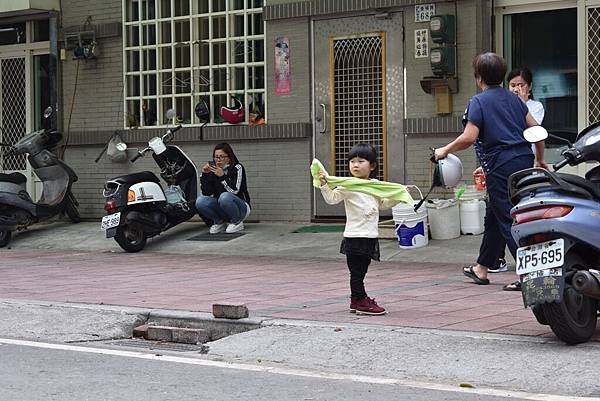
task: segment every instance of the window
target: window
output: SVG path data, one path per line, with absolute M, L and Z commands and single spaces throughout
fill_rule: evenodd
M 248 122 L 248 113 L 258 111 L 264 115 L 265 92 L 264 27 L 262 16 L 263 0 L 124 0 L 124 17 L 125 125 L 129 127 L 166 125 L 166 110 L 175 108 L 180 122 L 184 124 L 201 124 L 193 112 L 195 106 L 203 97 L 211 106 L 211 123 L 223 123 L 219 111 L 222 106 L 232 105 L 234 96 L 244 104 Z

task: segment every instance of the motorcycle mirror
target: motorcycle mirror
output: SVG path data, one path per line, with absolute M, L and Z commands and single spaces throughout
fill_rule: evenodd
M 53 111 L 52 107 L 48 106 L 44 111 L 43 115 L 45 119 L 46 119 L 51 116 Z
M 128 147 L 126 143 L 122 142 L 120 142 L 115 145 L 115 146 L 118 151 L 126 151 Z
M 533 143 L 539 142 L 546 139 L 548 137 L 548 133 L 546 129 L 541 126 L 535 126 L 525 129 L 523 133 L 524 137 L 528 142 Z
M 168 109 L 166 113 L 166 118 L 169 120 L 173 120 L 177 115 L 175 109 L 171 108 L 172 109 Z

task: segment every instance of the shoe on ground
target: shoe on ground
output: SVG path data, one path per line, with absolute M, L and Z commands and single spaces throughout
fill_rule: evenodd
M 241 222 L 240 222 L 236 224 L 231 223 L 227 226 L 226 231 L 226 233 L 230 233 L 228 234 L 239 232 L 243 230 L 244 230 L 244 225 L 242 220 Z
M 209 229 L 209 233 L 212 234 L 217 234 L 223 232 L 226 228 L 226 224 L 224 223 L 220 223 L 222 224 L 216 224 L 212 225 Z
M 355 298 L 351 298 L 350 306 L 349 311 L 351 313 L 356 313 L 356 307 L 358 300 Z
M 507 272 L 508 270 L 508 266 L 504 258 L 499 258 L 494 267 L 488 269 L 488 273 L 496 273 Z
M 385 309 L 376 304 L 375 299 L 367 297 L 360 300 L 356 300 L 355 303 L 356 308 L 355 310 L 357 315 L 382 315 L 386 313 Z

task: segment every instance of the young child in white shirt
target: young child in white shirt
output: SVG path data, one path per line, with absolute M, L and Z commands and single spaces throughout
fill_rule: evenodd
M 326 173 L 321 170 L 319 174 L 321 192 L 326 202 L 333 205 L 344 201 L 346 216 L 346 224 L 340 252 L 346 255 L 347 263 L 350 274 L 350 283 L 351 293 L 350 312 L 368 315 L 381 315 L 386 313 L 385 309 L 377 304 L 373 298 L 368 297 L 364 287 L 364 279 L 372 258 L 379 262 L 380 256 L 378 233 L 379 209 L 389 209 L 399 201 L 388 199 L 379 199 L 369 194 L 348 190 L 341 186 L 331 189 L 327 184 Z M 362 143 L 353 146 L 348 156 L 350 173 L 354 177 L 364 179 L 372 179 L 378 166 L 376 149 L 372 145 Z

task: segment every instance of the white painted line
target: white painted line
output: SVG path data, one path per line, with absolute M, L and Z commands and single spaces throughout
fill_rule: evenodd
M 586 397 L 566 396 L 495 389 L 489 388 L 469 388 L 426 382 L 398 379 L 326 372 L 321 372 L 308 370 L 255 365 L 238 363 L 233 363 L 186 357 L 181 357 L 166 355 L 158 355 L 151 353 L 89 347 L 61 344 L 46 343 L 21 340 L 0 338 L 0 344 L 76 352 L 133 358 L 184 364 L 268 373 L 293 376 L 335 380 L 341 380 L 362 383 L 386 385 L 395 385 L 413 388 L 451 392 L 511 398 L 518 398 L 539 401 L 600 401 L 599 397 Z

